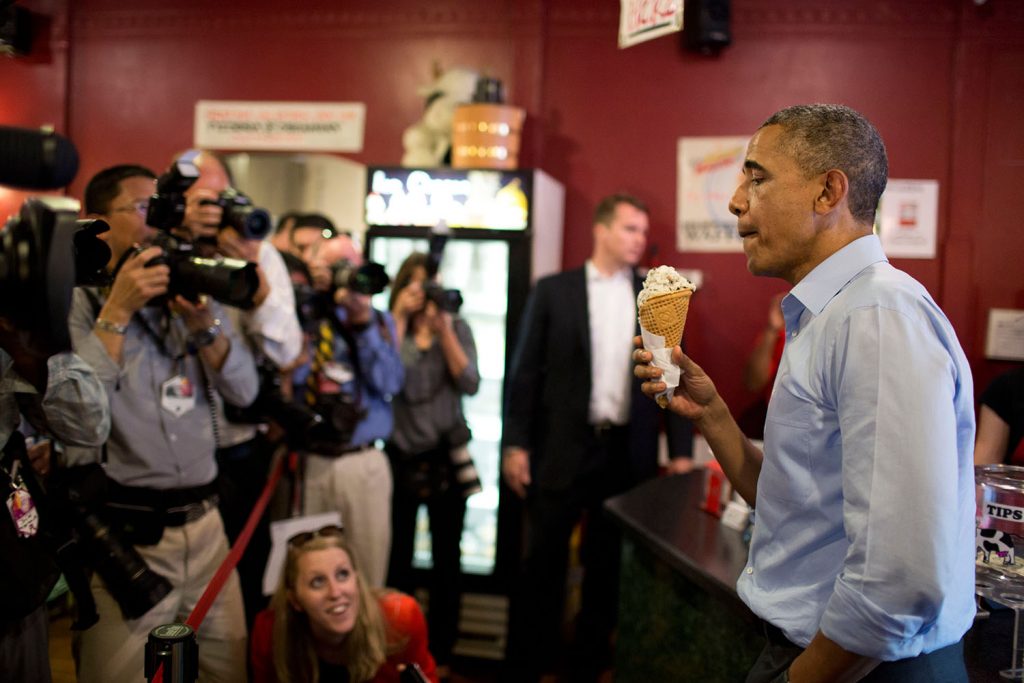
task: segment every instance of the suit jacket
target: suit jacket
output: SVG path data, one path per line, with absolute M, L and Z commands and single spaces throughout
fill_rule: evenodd
M 503 440 L 504 445 L 526 448 L 530 453 L 532 481 L 546 490 L 564 490 L 570 486 L 585 464 L 593 434 L 588 414 L 591 385 L 591 351 L 588 302 L 585 268 L 578 268 L 538 280 L 528 299 L 508 379 Z M 641 392 L 639 379 L 633 379 L 630 408 L 628 466 L 631 486 L 657 474 L 657 444 L 661 421 L 666 416 L 671 455 L 688 455 L 691 450 L 692 429 L 689 422 L 672 414 L 667 414 Z M 643 282 L 634 270 L 634 292 L 639 292 Z

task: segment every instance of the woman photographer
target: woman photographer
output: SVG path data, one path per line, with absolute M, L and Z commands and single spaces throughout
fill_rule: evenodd
M 481 488 L 467 445 L 471 437 L 462 409 L 462 396 L 475 394 L 479 385 L 476 348 L 469 326 L 455 313 L 457 293 L 443 290 L 428 278 L 429 256 L 415 252 L 403 262 L 391 288 L 390 308 L 396 323 L 400 352 L 406 376 L 404 387 L 393 401 L 395 424 L 388 450 L 395 482 L 392 503 L 393 536 L 388 585 L 410 593 L 416 588 L 412 562 L 417 512 L 420 505 L 426 504 L 430 522 L 433 564 L 429 577 L 430 607 L 428 611 L 432 646 L 442 677 L 446 674 L 456 635 L 461 588 L 460 545 L 467 497 Z
M 303 532 L 289 539 L 283 575 L 270 607 L 257 615 L 252 634 L 251 667 L 254 683 L 280 683 L 330 681 L 389 683 L 410 680 L 422 680 L 410 675 L 413 665 L 418 666 L 426 680 L 436 683 L 435 663 L 428 650 L 426 625 L 418 605 L 410 596 L 387 590 L 371 591 L 358 571 L 354 557 L 338 526 L 328 526 L 314 532 Z

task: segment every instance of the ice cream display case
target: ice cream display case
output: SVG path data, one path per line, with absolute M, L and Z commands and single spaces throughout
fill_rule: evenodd
M 367 257 L 383 265 L 392 278 L 407 255 L 416 251 L 427 253 L 430 236 L 441 227 L 448 235 L 440 265 L 439 280 L 444 288 L 460 290 L 463 302 L 459 313 L 469 324 L 476 343 L 481 380 L 478 394 L 464 399 L 465 412 L 473 437 L 469 447 L 484 489 L 469 498 L 461 546 L 463 571 L 469 575 L 492 576 L 502 550 L 499 531 L 500 451 L 504 381 L 512 353 L 517 327 L 532 281 L 561 269 L 564 186 L 539 169 L 481 170 L 368 167 L 366 206 Z M 417 534 L 415 565 L 429 566 L 429 544 L 423 532 Z M 384 291 L 374 304 L 385 309 L 390 291 Z M 424 507 L 417 528 L 426 529 Z

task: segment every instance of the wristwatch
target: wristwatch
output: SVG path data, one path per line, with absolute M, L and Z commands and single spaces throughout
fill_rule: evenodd
M 216 319 L 211 326 L 203 330 L 192 333 L 189 337 L 189 345 L 197 350 L 212 345 L 221 334 L 220 321 Z
M 95 327 L 99 330 L 118 335 L 124 336 L 127 332 L 128 326 L 115 323 L 109 320 L 102 318 L 98 318 L 95 323 Z

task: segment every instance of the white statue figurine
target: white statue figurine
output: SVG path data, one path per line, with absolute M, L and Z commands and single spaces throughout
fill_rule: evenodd
M 434 167 L 442 165 L 451 145 L 452 125 L 455 108 L 460 104 L 471 102 L 477 84 L 478 74 L 467 69 L 454 68 L 439 74 L 431 84 L 419 89 L 419 94 L 425 98 L 427 103 L 423 116 L 419 121 L 405 130 L 402 138 L 404 151 L 401 163 L 406 167 Z

